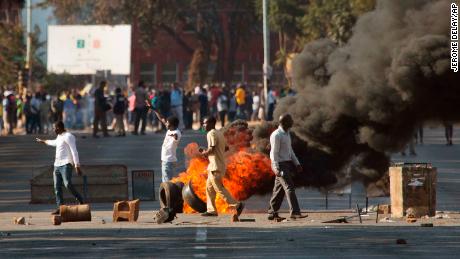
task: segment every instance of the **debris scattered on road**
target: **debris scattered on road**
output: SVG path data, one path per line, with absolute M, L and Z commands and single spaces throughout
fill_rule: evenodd
M 240 217 L 239 222 L 255 222 L 256 220 L 252 218 L 241 218 Z
M 55 225 L 61 225 L 62 221 L 62 219 L 60 215 L 56 215 L 52 216 L 52 224 Z
M 435 217 L 435 219 L 449 219 L 450 218 L 449 215 L 445 214 L 437 214 Z
M 415 223 L 417 220 L 416 216 L 417 214 L 415 210 L 416 209 L 410 208 L 409 207 L 406 211 L 407 215 L 406 216 L 406 222 L 409 223 Z
M 421 227 L 433 227 L 433 223 L 423 223 L 422 222 Z
M 14 220 L 14 224 L 23 225 L 25 225 L 25 218 L 23 217 L 15 217 Z
M 382 219 L 379 221 L 385 223 L 389 223 L 396 222 L 392 220 L 388 217 L 386 217 Z
M 396 242 L 396 244 L 407 244 L 407 241 L 404 239 L 397 239 Z
M 324 223 L 350 223 L 347 221 L 347 217 L 342 217 L 332 220 L 321 222 Z

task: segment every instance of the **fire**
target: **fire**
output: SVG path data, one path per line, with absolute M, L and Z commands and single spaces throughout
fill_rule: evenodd
M 227 167 L 226 175 L 223 180 L 224 185 L 234 198 L 240 201 L 245 200 L 255 194 L 261 194 L 265 193 L 271 189 L 274 181 L 274 174 L 272 173 L 270 160 L 264 153 L 256 152 L 250 147 L 250 142 L 252 138 L 251 132 L 246 129 L 233 127 L 227 130 L 224 135 L 230 148 L 226 155 Z M 186 146 L 184 151 L 186 155 L 190 160 L 187 170 L 171 181 L 176 182 L 180 181 L 186 184 L 191 181 L 195 193 L 202 201 L 206 202 L 206 192 L 207 168 L 208 162 L 206 158 L 199 157 L 198 144 L 192 143 Z M 226 213 L 234 211 L 228 206 L 218 194 L 216 201 L 216 206 L 219 213 Z M 194 211 L 190 206 L 184 203 L 184 213 L 193 213 Z

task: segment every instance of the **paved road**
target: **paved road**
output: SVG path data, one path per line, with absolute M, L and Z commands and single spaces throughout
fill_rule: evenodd
M 114 225 L 104 228 L 93 222 L 85 227 L 73 229 L 45 225 L 43 229 L 29 228 L 8 230 L 8 232 L 0 232 L 0 257 L 75 257 L 79 256 L 92 257 L 104 257 L 108 256 L 123 257 L 130 255 L 161 258 L 176 257 L 220 258 L 237 257 L 247 258 L 256 257 L 278 258 L 287 257 L 336 257 L 340 258 L 361 257 L 389 257 L 393 258 L 434 257 L 456 258 L 460 250 L 460 227 L 455 226 L 430 228 L 391 226 L 382 227 L 353 225 L 339 226 L 289 226 L 273 227 L 262 220 L 258 220 L 253 227 L 226 226 L 217 228 L 212 226 L 202 225 L 187 227 L 171 227 L 166 225 L 154 228 L 138 228 L 136 224 L 120 227 Z M 9 217 L 0 223 L 7 224 L 13 214 L 40 212 L 46 215 L 55 205 L 29 205 L 30 193 L 29 180 L 32 174 L 33 168 L 52 163 L 54 152 L 52 148 L 41 146 L 33 142 L 34 136 L 14 136 L 12 137 L 0 137 L 0 218 Z M 125 163 L 129 170 L 154 168 L 155 172 L 160 172 L 159 158 L 163 136 L 152 134 L 145 136 L 130 136 L 123 138 L 93 139 L 86 134 L 77 134 L 82 163 L 93 164 Z M 444 146 L 443 128 L 425 128 L 425 144 L 417 146 L 418 157 L 403 157 L 398 154 L 393 155 L 393 161 L 430 162 L 438 168 L 437 210 L 460 211 L 460 138 L 454 138 L 454 146 Z M 315 190 L 303 189 L 297 192 L 303 209 L 325 209 L 324 196 Z M 247 212 L 265 212 L 269 196 L 256 196 L 247 201 Z M 204 145 L 204 135 L 196 132 L 185 132 L 180 149 L 193 140 Z M 330 197 L 329 206 L 333 209 L 341 209 L 348 208 L 348 197 Z M 363 206 L 365 196 L 360 185 L 353 184 L 352 204 L 359 203 Z M 111 204 L 103 203 L 92 206 L 95 210 L 110 214 Z M 144 210 L 151 211 L 158 208 L 158 202 L 149 202 L 140 207 Z M 407 239 L 408 245 L 396 245 L 396 238 Z M 372 199 L 371 203 L 388 202 L 388 198 Z M 158 186 L 161 177 L 157 174 L 155 180 Z M 460 136 L 460 131 L 456 130 L 453 136 Z M 182 153 L 179 158 L 183 161 Z
M 12 137 L 0 137 L 0 211 L 26 211 L 33 207 L 27 205 L 30 198 L 30 189 L 29 182 L 34 168 L 44 165 L 50 165 L 53 161 L 54 149 L 34 143 L 35 136 L 14 136 Z M 127 165 L 129 171 L 137 169 L 154 169 L 156 173 L 155 180 L 157 188 L 161 181 L 160 177 L 161 167 L 159 160 L 163 134 L 151 134 L 144 136 L 129 136 L 125 138 L 107 138 L 93 139 L 87 134 L 78 134 L 78 147 L 82 163 L 89 164 L 100 164 L 121 163 Z M 454 142 L 459 144 L 451 146 L 445 145 L 443 128 L 426 128 L 424 145 L 417 145 L 417 156 L 407 156 L 403 157 L 399 154 L 393 154 L 393 161 L 422 162 L 430 162 L 438 168 L 437 204 L 438 210 L 460 210 L 460 138 L 454 138 Z M 298 189 L 298 194 L 301 207 L 305 209 L 325 209 L 325 197 L 314 189 Z M 201 145 L 205 145 L 205 136 L 195 131 L 187 131 L 183 136 L 179 149 L 183 149 L 187 143 L 197 142 Z M 268 196 L 255 196 L 248 201 L 248 208 L 255 210 L 265 211 L 269 200 Z M 343 209 L 348 208 L 348 196 L 329 196 L 329 209 Z M 365 204 L 365 196 L 361 183 L 353 183 L 352 204 L 360 203 L 361 207 Z M 370 203 L 389 203 L 389 198 L 370 199 Z M 184 161 L 183 152 L 179 152 L 179 161 Z M 460 130 L 455 130 L 454 136 L 460 136 Z M 184 169 L 184 165 L 180 163 L 180 169 Z
M 104 258 L 108 257 L 127 258 L 128 256 L 158 258 L 320 258 L 457 258 L 460 250 L 460 227 L 443 227 L 431 228 L 409 227 L 363 227 L 359 228 L 346 226 L 328 227 L 242 228 L 235 227 L 225 228 L 218 228 L 206 226 L 190 227 L 151 229 L 126 228 L 110 229 L 94 229 L 64 230 L 58 229 L 50 230 L 13 232 L 7 237 L 0 237 L 0 257 L 5 258 L 45 257 L 88 258 Z M 396 244 L 396 239 L 405 239 L 407 244 Z

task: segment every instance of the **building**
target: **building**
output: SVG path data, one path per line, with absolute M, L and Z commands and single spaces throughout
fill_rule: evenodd
M 188 68 L 192 58 L 193 53 L 188 52 L 176 42 L 176 40 L 165 32 L 158 32 L 155 38 L 156 43 L 153 47 L 147 48 L 143 47 L 139 42 L 139 32 L 135 25 L 133 26 L 132 47 L 132 64 L 131 81 L 134 83 L 141 80 L 147 83 L 147 85 L 156 87 L 174 82 L 186 82 L 188 77 Z M 235 67 L 232 82 L 247 82 L 251 84 L 263 83 L 263 75 L 262 71 L 263 59 L 263 42 L 262 31 L 254 34 L 240 46 L 236 53 Z M 282 68 L 274 68 L 272 79 L 272 83 L 279 85 L 285 84 L 284 72 Z M 176 31 L 186 43 L 193 47 L 197 46 L 192 33 L 185 30 Z M 271 44 L 271 57 L 273 59 L 278 48 L 276 35 L 272 35 Z M 208 75 L 214 75 L 215 62 L 210 62 L 208 69 Z
M 19 24 L 21 21 L 21 11 L 25 2 L 22 0 L 0 0 L 0 22 L 9 23 Z

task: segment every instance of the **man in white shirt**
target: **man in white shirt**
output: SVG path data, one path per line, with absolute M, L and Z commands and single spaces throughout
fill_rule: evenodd
M 293 126 L 293 118 L 288 114 L 284 115 L 281 115 L 279 119 L 280 125 L 270 136 L 270 144 L 271 148 L 270 153 L 270 159 L 272 163 L 272 169 L 276 176 L 275 179 L 275 183 L 272 196 L 270 200 L 269 216 L 268 217 L 269 220 L 277 220 L 284 219 L 278 216 L 278 211 L 286 194 L 290 209 L 290 218 L 294 219 L 307 217 L 301 214 L 297 198 L 295 192 L 294 184 L 292 178 L 296 170 L 299 174 L 303 170 L 292 148 L 289 129 Z
M 168 182 L 172 177 L 175 173 L 174 171 L 178 160 L 176 155 L 176 151 L 181 137 L 181 131 L 178 129 L 180 122 L 178 118 L 174 116 L 171 116 L 166 119 L 157 111 L 153 109 L 150 103 L 147 101 L 145 101 L 146 106 L 152 109 L 158 118 L 160 122 L 164 124 L 167 129 L 166 135 L 162 145 L 161 155 L 162 167 L 162 182 Z
M 70 133 L 65 130 L 64 124 L 61 120 L 54 124 L 54 130 L 58 137 L 54 140 L 43 140 L 39 138 L 35 138 L 37 142 L 56 147 L 56 153 L 54 165 L 53 179 L 54 181 L 54 187 L 58 209 L 51 214 L 59 214 L 59 206 L 63 204 L 62 183 L 68 189 L 80 204 L 84 204 L 82 197 L 75 189 L 71 181 L 73 167 L 75 167 L 77 175 L 81 176 L 82 172 L 80 168 L 79 158 L 75 142 L 75 137 Z

